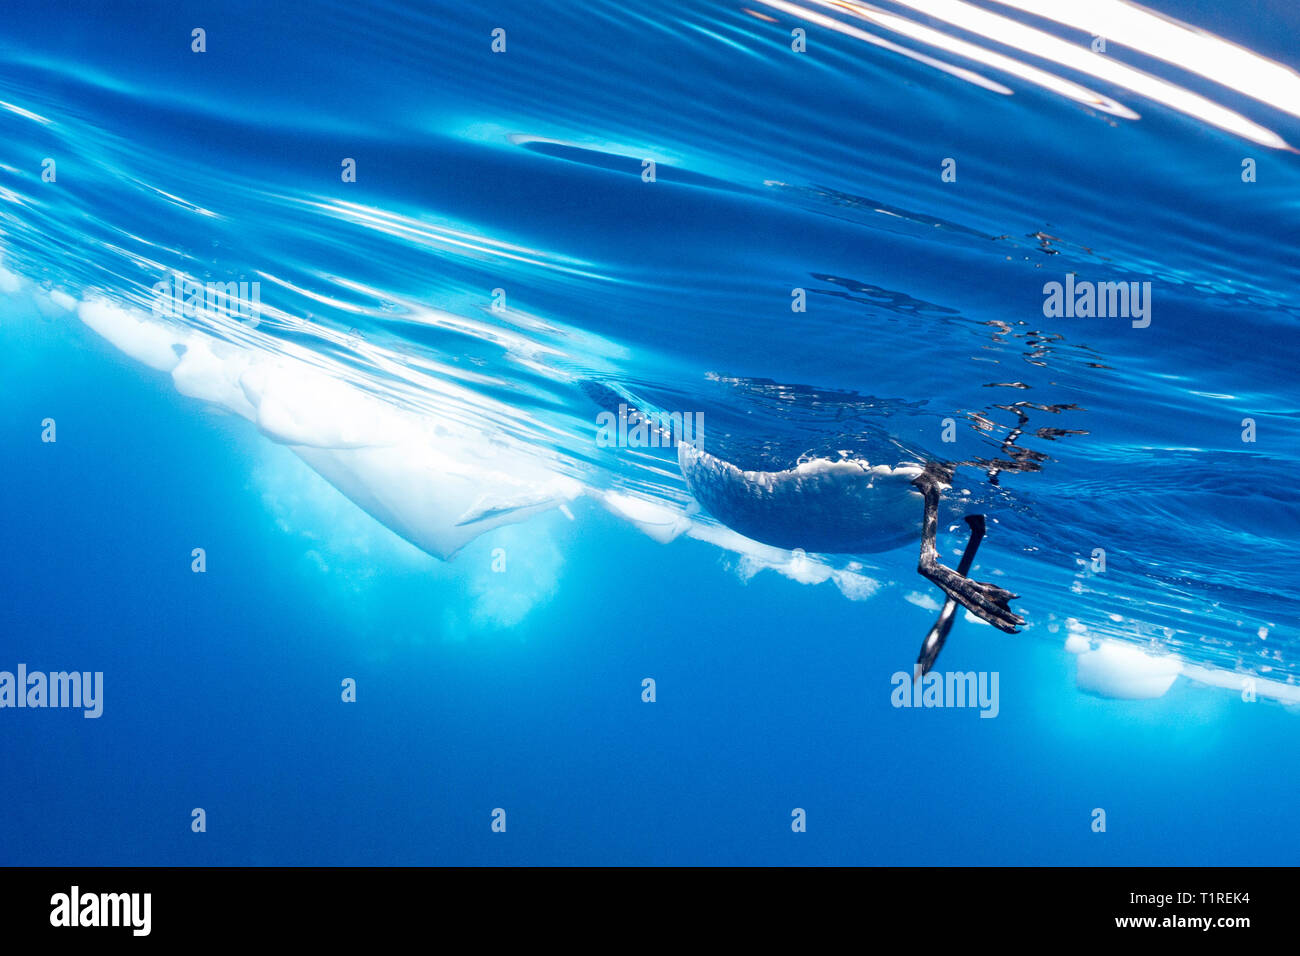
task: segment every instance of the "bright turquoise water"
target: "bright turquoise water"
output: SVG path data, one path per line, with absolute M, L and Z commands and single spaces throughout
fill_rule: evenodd
M 1109 37 L 1105 54 L 1090 52 L 1090 32 L 989 3 L 925 4 L 855 8 L 774 3 L 400 5 L 140 5 L 130 10 L 61 2 L 12 15 L 0 38 L 0 337 L 6 459 L 0 668 L 104 671 L 104 716 L 0 708 L 0 753 L 12 803 L 0 829 L 0 860 L 11 863 L 1234 863 L 1291 862 L 1300 842 L 1285 810 L 1296 793 L 1297 595 L 1296 196 L 1300 187 L 1296 14 L 1282 2 L 1229 11 L 1208 3 L 1162 3 L 1160 9 L 1254 53 L 1184 47 L 1176 64 L 1149 55 L 1158 32 Z M 894 708 L 892 674 L 909 669 L 942 594 L 915 574 L 915 545 L 868 555 L 795 555 L 740 539 L 694 507 L 670 451 L 600 447 L 587 380 L 607 382 L 657 407 L 704 415 L 706 443 L 757 469 L 880 448 L 880 438 L 961 462 L 939 544 L 953 565 L 969 509 L 991 520 L 975 576 L 1011 587 L 1028 625 L 1011 636 L 960 616 L 938 669 L 999 674 L 996 720 L 968 708 Z M 260 323 L 226 315 L 154 318 L 154 284 L 178 273 L 203 281 L 260 281 Z M 1150 281 L 1148 327 L 1121 316 L 1045 316 L 1044 284 Z M 1038 29 L 1029 52 L 1001 24 L 982 32 L 944 21 L 977 10 Z M 944 47 L 956 38 L 1010 58 L 990 64 Z M 1043 35 L 1096 59 L 1090 75 Z M 208 811 L 208 833 L 190 832 L 192 808 Z M 791 833 L 791 809 L 808 810 L 808 832 Z

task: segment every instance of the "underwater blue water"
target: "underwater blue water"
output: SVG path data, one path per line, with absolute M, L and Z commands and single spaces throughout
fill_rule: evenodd
M 4 453 L 0 669 L 103 671 L 104 711 L 0 708 L 0 862 L 8 864 L 1286 864 L 1296 860 L 1300 517 L 1293 490 L 1300 449 L 1296 376 L 1299 13 L 1282 1 L 1240 7 L 1161 0 L 1155 8 L 1253 53 L 1185 46 L 1177 63 L 1154 57 L 1142 31 L 1090 50 L 1091 32 L 998 3 L 678 3 L 651 7 L 596 3 L 111 5 L 52 2 L 10 13 L 0 33 L 0 446 Z M 896 707 L 895 673 L 908 672 L 944 595 L 916 574 L 916 544 L 863 555 L 793 553 L 740 539 L 693 503 L 670 449 L 603 447 L 590 380 L 657 408 L 703 414 L 704 445 L 758 471 L 898 450 L 890 465 L 930 458 L 961 463 L 940 522 L 940 556 L 955 566 L 970 510 L 991 523 L 973 573 L 1016 591 L 1025 629 L 1007 636 L 961 613 L 937 669 L 998 676 L 995 718 L 968 707 Z M 178 273 L 202 281 L 260 281 L 260 322 L 219 314 L 156 318 L 154 285 Z M 1150 282 L 1148 326 L 1121 316 L 1045 315 L 1045 283 Z M 1039 31 L 1023 50 L 1001 21 L 951 21 L 984 11 Z M 1090 75 L 1050 38 L 1103 63 Z

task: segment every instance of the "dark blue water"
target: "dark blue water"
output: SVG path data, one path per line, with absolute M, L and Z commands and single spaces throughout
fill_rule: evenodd
M 1300 81 L 1290 6 L 1161 2 L 1162 21 L 1118 3 L 1061 4 L 1055 21 L 1000 3 L 820 4 L 740 4 L 261 5 L 53 4 L 11 13 L 0 37 L 0 339 L 4 476 L 0 669 L 103 672 L 103 711 L 0 707 L 0 761 L 9 796 L 0 839 L 4 863 L 1290 863 L 1300 845 L 1294 824 L 1298 581 L 1297 218 Z M 973 510 L 990 522 L 973 574 L 1013 590 L 1026 627 L 1008 636 L 961 612 L 937 669 L 998 678 L 993 708 L 898 706 L 893 675 L 908 672 L 944 594 L 915 573 L 917 542 L 866 553 L 803 553 L 741 537 L 694 501 L 670 449 L 604 446 L 589 382 L 654 408 L 702 415 L 705 448 L 755 472 L 814 462 L 960 462 L 940 520 L 940 557 L 954 566 Z M 258 313 L 160 314 L 156 283 L 258 282 Z M 1046 314 L 1047 284 L 1138 283 L 1146 314 Z

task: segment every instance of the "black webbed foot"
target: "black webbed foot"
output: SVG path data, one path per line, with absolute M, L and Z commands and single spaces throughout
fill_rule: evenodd
M 948 476 L 944 471 L 936 469 L 919 476 L 914 482 L 926 497 L 922 541 L 918 572 L 941 588 L 948 597 L 935 624 L 925 638 L 918 659 L 921 674 L 927 673 L 933 665 L 951 629 L 959 604 L 981 619 L 1007 633 L 1018 633 L 1025 620 L 1009 608 L 1009 603 L 1019 596 L 992 583 L 972 580 L 968 575 L 985 530 L 983 515 L 973 515 L 966 518 L 971 528 L 971 535 L 957 569 L 953 570 L 939 562 L 936 544 L 940 486 L 947 483 Z

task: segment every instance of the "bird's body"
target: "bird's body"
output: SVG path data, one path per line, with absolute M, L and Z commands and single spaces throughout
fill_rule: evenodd
M 678 463 L 692 496 L 715 518 L 744 535 L 777 547 L 827 553 L 874 553 L 914 543 L 921 529 L 922 492 L 912 483 L 924 470 L 919 464 L 874 464 L 861 459 L 813 458 L 779 470 L 745 470 L 688 442 L 678 443 Z
M 676 446 L 679 466 L 691 495 L 712 516 L 735 531 L 769 546 L 823 553 L 855 554 L 887 551 L 920 540 L 918 572 L 943 590 L 948 597 L 937 621 L 923 643 L 917 666 L 922 674 L 932 666 L 947 637 L 958 605 L 1005 632 L 1015 633 L 1024 620 L 1008 607 L 1016 595 L 994 584 L 967 577 L 986 526 L 981 514 L 967 517 L 972 533 L 957 571 L 942 564 L 936 551 L 940 495 L 950 486 L 953 466 L 908 448 L 882 430 L 861 423 L 852 436 L 837 436 L 837 452 L 805 451 L 793 456 L 778 438 L 737 442 L 733 436 L 714 437 L 707 451 L 700 438 L 677 435 L 662 413 L 644 410 L 631 395 L 588 380 L 582 384 L 587 395 L 613 414 L 613 407 L 632 424 L 658 431 L 664 447 Z

